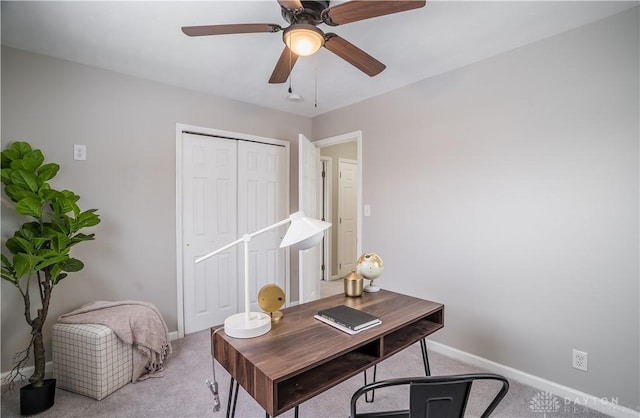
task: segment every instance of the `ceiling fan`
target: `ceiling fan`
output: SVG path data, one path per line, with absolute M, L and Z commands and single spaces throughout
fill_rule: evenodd
M 330 51 L 372 77 L 386 69 L 385 65 L 335 33 L 325 33 L 316 26 L 323 23 L 333 27 L 362 20 L 424 7 L 426 1 L 413 0 L 403 1 L 399 0 L 383 1 L 377 0 L 373 1 L 355 0 L 330 6 L 331 1 L 277 0 L 281 8 L 282 17 L 291 25 L 285 28 L 273 23 L 252 23 L 194 26 L 184 26 L 181 31 L 189 36 L 201 36 L 244 33 L 278 32 L 282 31 L 285 47 L 281 54 L 269 79 L 269 83 L 285 83 L 298 57 L 312 55 L 323 46 Z

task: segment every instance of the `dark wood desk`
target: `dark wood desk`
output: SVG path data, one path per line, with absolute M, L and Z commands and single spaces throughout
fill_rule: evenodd
M 213 356 L 247 392 L 261 405 L 268 414 L 274 417 L 288 410 L 363 371 L 431 334 L 444 326 L 444 305 L 437 303 L 388 291 L 382 290 L 376 293 L 364 293 L 361 297 L 351 298 L 342 294 L 291 307 L 283 310 L 284 317 L 265 335 L 249 339 L 238 339 L 227 336 L 224 332 L 212 333 Z M 340 304 L 344 304 L 376 315 L 382 320 L 382 324 L 355 335 L 349 335 L 318 320 L 313 317 L 319 310 Z

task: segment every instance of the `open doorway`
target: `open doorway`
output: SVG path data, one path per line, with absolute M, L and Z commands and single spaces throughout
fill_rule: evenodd
M 313 143 L 320 151 L 322 165 L 326 169 L 323 177 L 322 200 L 327 220 L 333 224 L 325 239 L 323 255 L 323 280 L 335 280 L 340 279 L 350 272 L 355 266 L 356 259 L 361 252 L 362 222 L 362 156 L 361 132 L 358 131 L 338 136 L 319 140 Z

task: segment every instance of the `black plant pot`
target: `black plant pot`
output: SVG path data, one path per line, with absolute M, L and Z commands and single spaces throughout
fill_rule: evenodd
M 50 408 L 54 403 L 55 397 L 56 379 L 45 379 L 42 386 L 34 387 L 33 384 L 28 384 L 20 389 L 20 415 L 33 415 L 44 411 Z

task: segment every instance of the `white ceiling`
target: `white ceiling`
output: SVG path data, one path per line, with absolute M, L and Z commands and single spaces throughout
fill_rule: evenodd
M 299 59 L 292 73 L 292 88 L 305 99 L 297 103 L 286 100 L 288 84 L 267 84 L 268 79 L 283 48 L 281 33 L 239 34 L 190 38 L 181 33 L 180 26 L 235 23 L 275 23 L 287 27 L 276 0 L 237 1 L 152 2 L 92 1 L 2 2 L 2 43 L 9 46 L 131 75 L 306 116 L 314 116 L 483 59 L 603 18 L 638 5 L 639 1 L 567 1 L 497 1 L 429 1 L 424 8 L 335 27 L 319 26 L 327 32 L 335 32 L 387 65 L 387 69 L 372 79 L 323 48 L 316 56 Z M 317 71 L 317 107 L 314 106 L 315 71 Z

